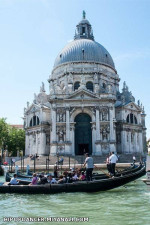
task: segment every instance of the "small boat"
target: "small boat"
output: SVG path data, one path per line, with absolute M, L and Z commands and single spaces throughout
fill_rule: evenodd
M 89 181 L 79 181 L 71 183 L 55 184 L 35 185 L 4 185 L 0 186 L 0 193 L 11 193 L 30 194 L 52 194 L 66 192 L 93 192 L 106 191 L 115 188 L 119 187 L 137 179 L 144 175 L 145 175 L 145 167 L 143 164 L 140 169 L 138 171 L 131 173 L 123 175 L 118 176 L 120 177 L 115 177 L 97 180 Z

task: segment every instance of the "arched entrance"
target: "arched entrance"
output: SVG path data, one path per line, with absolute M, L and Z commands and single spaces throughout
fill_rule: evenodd
M 88 114 L 82 113 L 80 114 L 78 114 L 75 118 L 75 123 L 76 121 L 75 128 L 75 154 L 78 155 L 83 155 L 85 152 L 91 154 L 92 152 L 92 136 L 91 123 L 91 118 Z

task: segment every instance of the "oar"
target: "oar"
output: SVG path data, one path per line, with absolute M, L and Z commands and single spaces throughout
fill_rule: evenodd
M 98 169 L 106 175 L 110 177 L 112 176 L 108 173 L 107 173 L 101 169 L 97 167 L 94 165 L 94 167 Z

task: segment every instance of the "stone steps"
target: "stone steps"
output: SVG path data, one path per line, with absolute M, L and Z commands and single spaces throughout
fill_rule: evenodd
M 51 156 L 50 155 L 49 160 L 50 158 L 49 165 L 54 165 L 58 160 L 59 159 L 63 158 L 63 165 L 68 165 L 69 163 L 69 157 L 67 156 L 59 156 L 59 158 L 56 156 Z M 118 163 L 132 163 L 133 161 L 133 154 L 123 154 L 119 156 L 119 157 Z M 81 156 L 77 155 L 79 156 L 71 156 L 70 159 L 70 164 L 74 164 L 72 165 L 79 164 L 83 164 L 85 160 L 85 156 Z M 106 159 L 107 156 L 92 156 L 95 164 L 101 164 L 105 163 Z M 48 159 L 48 157 L 46 156 L 39 156 L 36 160 L 36 165 L 46 165 L 46 159 Z M 25 167 L 27 165 L 33 166 L 34 164 L 34 160 L 31 160 L 30 157 L 28 157 L 24 159 L 24 163 Z M 139 154 L 134 154 L 136 158 L 137 163 L 138 162 L 140 161 L 141 155 Z M 21 166 L 21 161 L 17 161 L 16 164 L 16 165 Z

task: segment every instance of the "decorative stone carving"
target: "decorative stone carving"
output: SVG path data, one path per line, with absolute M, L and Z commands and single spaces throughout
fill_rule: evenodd
M 97 84 L 99 83 L 98 78 L 98 74 L 96 72 L 94 75 L 94 83 Z
M 112 85 L 110 84 L 109 83 L 107 87 L 108 93 L 112 93 Z
M 107 121 L 108 119 L 108 108 L 102 108 L 100 109 L 101 115 L 101 120 L 103 121 Z
M 102 139 L 103 141 L 107 141 L 108 139 L 108 135 L 110 131 L 110 129 L 108 125 L 104 125 L 100 127 L 102 128 L 100 130 L 102 134 Z
M 51 95 L 53 95 L 55 93 L 54 90 L 53 80 L 50 80 L 49 88 L 50 94 Z
M 64 142 L 65 128 L 63 127 L 59 127 L 57 128 L 58 142 L 62 143 L 63 142 Z
M 79 89 L 86 89 L 85 83 L 86 85 L 85 76 L 83 74 L 81 77 L 81 81 Z
M 57 122 L 65 122 L 66 121 L 65 110 L 64 108 L 58 108 L 57 111 Z
M 102 145 L 101 143 L 102 151 L 106 152 L 104 151 L 109 151 L 109 145 L 107 143 L 102 143 Z
M 42 86 L 40 88 L 40 92 L 42 92 L 40 93 L 45 92 L 45 87 L 44 82 L 42 82 Z
M 68 84 L 73 84 L 73 77 L 71 73 L 69 73 L 68 78 Z

